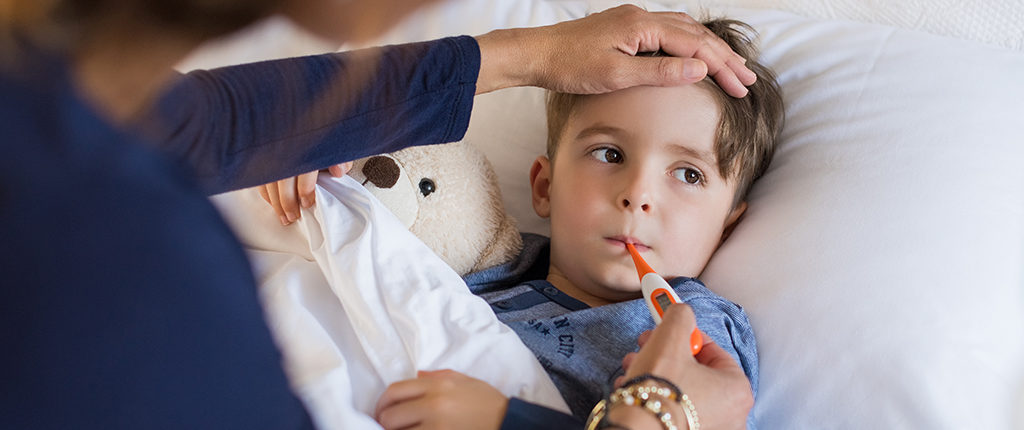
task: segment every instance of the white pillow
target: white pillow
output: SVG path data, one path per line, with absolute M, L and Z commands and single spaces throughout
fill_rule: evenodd
M 743 305 L 751 315 L 761 354 L 761 390 L 754 416 L 768 428 L 848 428 L 866 425 L 877 428 L 1010 428 L 1019 409 L 1024 378 L 1024 138 L 1024 53 L 995 49 L 976 43 L 881 26 L 801 18 L 788 13 L 728 11 L 729 15 L 753 24 L 761 33 L 764 60 L 778 71 L 786 102 L 787 124 L 771 168 L 751 192 L 747 217 L 713 259 L 703 277 L 711 288 Z
M 1024 351 L 1024 101 L 1024 54 L 961 40 L 876 25 L 806 18 L 786 13 L 732 9 L 727 15 L 753 24 L 761 33 L 764 61 L 778 71 L 787 107 L 787 121 L 773 165 L 752 190 L 745 218 L 702 275 L 711 289 L 746 307 L 760 345 L 761 381 L 755 416 L 761 428 L 1024 428 Z M 495 164 L 508 210 L 519 219 L 523 231 L 546 232 L 548 227 L 530 209 L 527 170 L 534 157 L 544 151 L 543 91 L 527 87 L 478 96 L 467 139 L 480 147 Z M 386 43 L 427 39 L 453 34 L 478 34 L 497 27 L 541 25 L 583 15 L 592 9 L 585 1 L 465 0 L 432 7 L 381 39 Z M 653 11 L 663 7 L 646 1 Z
M 1017 0 L 902 0 L 896 1 L 850 0 L 689 0 L 691 6 L 712 5 L 789 11 L 801 15 L 816 18 L 854 20 L 864 22 L 888 25 L 970 40 L 974 40 L 1016 50 L 1024 50 L 1024 31 L 1021 24 L 1024 19 L 1024 2 Z

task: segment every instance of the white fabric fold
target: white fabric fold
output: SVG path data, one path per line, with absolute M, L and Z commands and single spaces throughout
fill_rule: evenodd
M 490 383 L 505 394 L 565 411 L 567 407 L 538 361 L 513 332 L 499 322 L 485 301 L 470 293 L 463 280 L 358 183 L 350 178 L 321 178 L 317 186 L 316 205 L 291 226 L 282 227 L 273 212 L 254 190 L 244 190 L 213 197 L 245 245 L 254 265 L 269 326 L 283 352 L 286 374 L 322 429 L 378 427 L 371 417 L 378 398 L 390 383 L 415 377 L 418 370 L 453 369 Z

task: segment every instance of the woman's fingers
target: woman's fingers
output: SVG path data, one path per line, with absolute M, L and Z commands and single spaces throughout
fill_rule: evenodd
M 298 176 L 295 178 L 296 188 L 296 195 L 298 196 L 299 202 L 302 208 L 311 208 L 315 203 L 315 187 L 319 171 L 312 171 Z
M 652 334 L 652 330 L 648 330 L 644 332 L 638 337 L 638 346 L 643 347 L 650 338 Z
M 662 376 L 674 380 L 679 380 L 696 365 L 692 356 L 689 339 L 692 332 L 696 326 L 695 316 L 691 308 L 685 304 L 675 304 L 668 307 L 662 317 L 662 322 L 650 334 L 635 357 L 631 362 L 626 374 L 627 379 L 645 373 L 649 373 Z
M 277 214 L 282 225 L 287 225 L 291 223 L 288 219 L 280 200 L 279 183 L 277 182 L 272 182 L 264 185 L 268 195 L 270 205 Z
M 674 26 L 668 26 L 665 35 L 660 41 L 659 49 L 675 57 L 690 57 L 702 61 L 706 66 L 706 74 L 712 77 L 721 88 L 734 97 L 743 97 L 748 93 L 746 86 L 754 83 L 756 75 L 744 65 L 746 60 L 730 48 L 728 44 L 703 25 L 684 13 L 678 12 L 661 12 L 656 14 L 665 19 L 676 22 Z
M 734 371 L 744 375 L 743 370 L 731 355 L 705 335 L 704 337 L 705 341 L 703 348 L 695 357 L 698 362 L 708 367 L 723 370 Z
M 312 171 L 292 178 L 288 178 L 273 182 L 257 187 L 261 197 L 271 206 L 278 216 L 281 224 L 286 226 L 301 218 L 301 208 L 310 208 L 316 204 L 316 196 L 315 192 L 319 171 Z M 347 162 L 329 167 L 331 175 L 337 177 L 343 176 L 353 168 L 353 162 Z
M 283 179 L 278 182 L 279 202 L 289 223 L 296 221 L 300 215 L 300 211 L 298 195 L 296 187 L 297 177 Z
M 272 205 L 270 197 L 269 196 L 268 187 L 267 184 L 256 187 L 261 197 L 267 204 Z
M 680 339 L 689 339 L 691 334 L 696 327 L 696 317 L 691 307 L 683 303 L 668 306 L 662 317 L 662 322 L 656 329 L 652 331 L 648 342 L 658 342 L 667 345 L 681 343 L 688 348 L 689 342 L 675 342 Z
M 348 173 L 353 168 L 354 162 L 350 161 L 344 163 L 332 166 L 328 168 L 329 173 L 334 177 L 341 177 Z
M 736 97 L 744 97 L 748 92 L 745 86 L 753 83 L 757 76 L 746 67 L 744 58 L 733 51 L 727 43 L 699 22 L 683 12 L 638 12 L 625 7 L 620 13 L 633 20 L 632 33 L 626 34 L 636 38 L 635 45 L 624 45 L 628 54 L 651 51 L 662 51 L 672 56 L 672 61 L 663 61 L 657 66 L 640 71 L 633 76 L 648 80 L 642 84 L 659 85 L 671 85 L 700 80 L 706 75 L 711 76 L 727 93 Z M 704 63 L 704 74 L 701 74 L 697 61 Z M 640 60 L 644 57 L 634 57 L 634 60 Z M 628 52 L 633 48 L 637 52 Z M 608 12 L 618 12 L 614 9 Z

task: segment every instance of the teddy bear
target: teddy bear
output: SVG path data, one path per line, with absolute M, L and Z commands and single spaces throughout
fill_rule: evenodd
M 373 194 L 420 239 L 461 276 L 511 261 L 521 251 L 522 241 L 515 220 L 505 211 L 496 175 L 486 156 L 466 140 L 447 144 L 411 147 L 392 153 L 373 156 L 355 161 L 349 174 Z

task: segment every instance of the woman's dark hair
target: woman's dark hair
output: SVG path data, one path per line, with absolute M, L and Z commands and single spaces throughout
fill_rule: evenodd
M 29 37 L 72 46 L 78 41 L 86 39 L 103 26 L 119 23 L 129 23 L 156 28 L 161 31 L 198 40 L 203 40 L 235 31 L 273 12 L 282 0 L 6 0 L 0 6 L 0 23 L 5 36 Z

